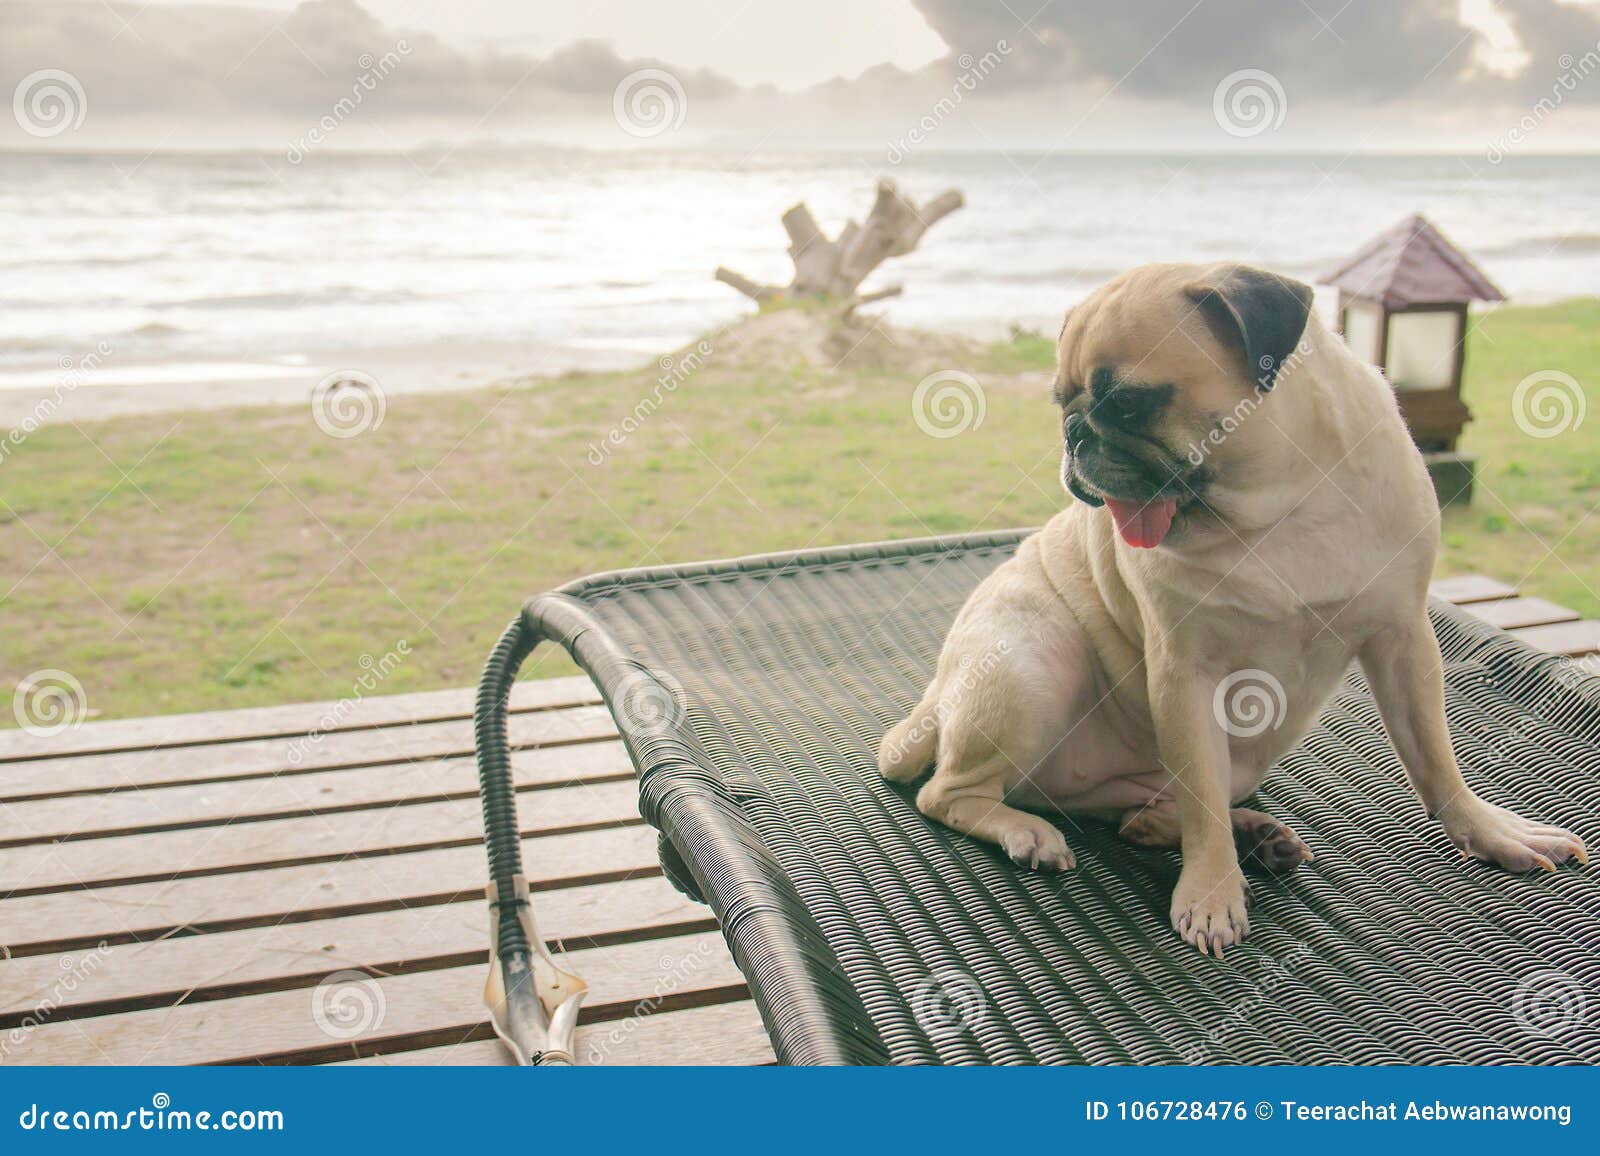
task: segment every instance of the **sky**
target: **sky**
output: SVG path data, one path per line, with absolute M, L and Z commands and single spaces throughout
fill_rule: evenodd
M 1589 151 L 1600 138 L 1600 0 L 805 0 L 153 0 L 0 0 L 0 90 L 12 93 L 13 117 L 0 117 L 0 148 L 392 149 L 556 144 L 580 147 L 758 150 L 796 148 L 1192 151 L 1311 150 Z

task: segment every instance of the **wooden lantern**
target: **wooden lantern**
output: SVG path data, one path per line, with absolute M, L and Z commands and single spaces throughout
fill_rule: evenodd
M 1462 397 L 1463 354 L 1469 304 L 1474 301 L 1503 301 L 1504 295 L 1469 259 L 1421 215 L 1412 215 L 1378 236 L 1320 279 L 1339 290 L 1337 327 L 1356 354 L 1383 369 L 1394 388 L 1401 410 L 1416 443 L 1425 453 L 1454 455 L 1462 429 L 1472 416 Z

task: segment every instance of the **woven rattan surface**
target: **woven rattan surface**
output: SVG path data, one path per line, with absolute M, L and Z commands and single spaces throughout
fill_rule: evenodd
M 1517 877 L 1462 859 L 1412 796 L 1363 682 L 1353 673 L 1310 734 L 1270 774 L 1255 804 L 1293 825 L 1317 858 L 1284 878 L 1256 876 L 1251 938 L 1219 963 L 1182 944 L 1167 923 L 1178 854 L 1129 846 L 1104 824 L 1060 819 L 1078 859 L 1075 871 L 1047 876 L 1015 866 L 997 850 L 930 823 L 913 808 L 914 789 L 885 785 L 873 767 L 879 736 L 921 696 L 947 625 L 975 584 L 1016 548 L 1017 533 L 902 543 L 599 576 L 530 602 L 529 613 L 545 634 L 567 645 L 604 691 L 640 771 L 643 807 L 715 910 L 766 1019 L 779 1058 L 792 1062 L 1411 1063 L 1600 1062 L 1600 870 Z M 1438 603 L 1432 615 L 1446 657 L 1450 727 L 1468 779 L 1490 800 L 1595 836 L 1600 806 L 1600 680 Z

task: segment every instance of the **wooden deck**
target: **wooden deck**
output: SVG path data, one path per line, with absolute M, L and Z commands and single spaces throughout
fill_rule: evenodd
M 89 724 L 50 738 L 0 732 L 0 1064 L 162 1064 L 229 1063 L 499 1064 L 507 1061 L 480 1005 L 489 932 L 468 689 L 345 703 L 334 728 L 309 738 L 335 704 L 311 704 Z M 774 1059 L 759 1019 L 707 908 L 678 895 L 661 877 L 653 831 L 640 821 L 631 767 L 608 716 L 585 678 L 518 684 L 511 723 L 527 865 L 541 929 L 592 985 L 576 1042 L 581 1062 L 759 1064 Z M 1576 657 L 1600 651 L 1600 623 L 1475 576 L 1436 583 L 1437 593 L 1545 648 Z
M 363 699 L 317 742 L 305 738 L 332 703 L 88 724 L 49 739 L 0 734 L 0 895 L 0 1063 L 312 1063 L 499 1064 L 507 1061 L 481 1006 L 489 931 L 468 690 Z M 660 875 L 654 831 L 639 819 L 632 769 L 608 715 L 586 678 L 518 684 L 511 725 L 530 879 L 542 931 L 592 985 L 577 1043 L 580 1058 L 604 1063 L 766 1063 L 774 1058 L 754 1007 L 706 907 L 682 897 Z

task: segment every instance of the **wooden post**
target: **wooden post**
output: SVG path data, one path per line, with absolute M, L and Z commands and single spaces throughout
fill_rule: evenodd
M 782 223 L 790 242 L 788 251 L 795 270 L 789 286 L 762 285 L 726 268 L 717 268 L 715 278 L 760 303 L 800 298 L 839 303 L 847 313 L 862 304 L 898 295 L 903 289 L 894 286 L 862 295 L 858 287 L 888 258 L 912 252 L 930 227 L 965 203 L 959 190 L 948 190 L 921 207 L 901 193 L 892 180 L 880 180 L 872 209 L 863 222 L 848 221 L 836 239 L 829 240 L 804 202 L 794 205 L 782 215 Z

